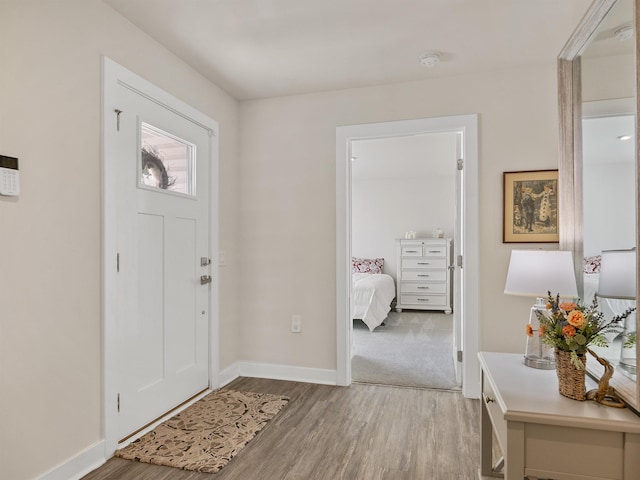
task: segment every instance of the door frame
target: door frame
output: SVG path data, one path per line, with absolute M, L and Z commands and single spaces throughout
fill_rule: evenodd
M 478 153 L 478 114 L 461 115 L 343 126 L 336 127 L 336 326 L 337 360 L 336 383 L 343 386 L 351 385 L 351 359 L 352 331 L 350 310 L 351 284 L 350 258 L 351 254 L 351 141 L 369 139 L 446 132 L 462 133 L 463 138 L 464 160 L 464 241 L 463 250 L 465 254 L 463 262 L 465 272 L 463 282 L 463 331 L 462 392 L 465 397 L 480 398 L 480 370 L 477 355 L 479 348 L 480 303 L 479 290 Z
M 453 283 L 454 287 L 453 296 L 454 321 L 453 330 L 453 345 L 452 354 L 453 358 L 456 383 L 462 385 L 462 363 L 458 359 L 458 352 L 464 352 L 462 340 L 464 327 L 463 323 L 464 311 L 462 300 L 464 297 L 463 284 L 464 286 L 464 272 L 462 268 L 458 263 L 459 256 L 464 256 L 462 240 L 464 237 L 464 177 L 464 164 L 465 160 L 464 137 L 461 132 L 456 132 L 456 156 L 457 162 L 455 174 L 455 217 L 454 238 L 453 255 L 451 261 L 453 268 Z
M 117 254 L 117 205 L 116 201 L 117 183 L 117 162 L 110 160 L 110 151 L 116 116 L 112 106 L 116 86 L 122 85 L 209 131 L 210 150 L 209 226 L 209 254 L 212 259 L 211 268 L 212 281 L 209 291 L 209 304 L 208 379 L 210 388 L 217 388 L 219 384 L 219 281 L 217 254 L 219 249 L 218 230 L 219 207 L 218 200 L 218 169 L 219 127 L 216 121 L 103 55 L 102 62 L 102 244 L 102 341 L 103 365 L 102 430 L 105 442 L 105 458 L 110 458 L 117 448 L 119 439 L 115 428 L 117 420 L 117 387 L 118 373 L 116 360 L 117 350 L 115 326 L 116 322 L 117 280 L 116 262 Z

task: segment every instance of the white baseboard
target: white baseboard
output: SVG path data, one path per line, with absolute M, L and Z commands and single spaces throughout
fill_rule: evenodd
M 241 361 L 233 364 L 221 371 L 219 376 L 220 380 L 220 387 L 224 386 L 239 377 L 267 378 L 269 379 L 331 385 L 336 385 L 337 372 L 334 370 L 310 368 L 254 362 L 249 362 Z
M 99 441 L 48 472 L 40 477 L 40 480 L 77 480 L 106 463 L 105 454 L 105 448 L 104 441 Z
M 220 371 L 218 376 L 219 382 L 217 388 L 221 388 L 227 385 L 240 376 L 238 361 L 229 366 L 224 369 Z

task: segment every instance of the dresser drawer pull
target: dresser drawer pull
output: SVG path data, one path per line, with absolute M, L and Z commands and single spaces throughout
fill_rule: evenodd
M 406 253 L 418 253 L 418 251 L 416 250 L 405 250 Z
M 441 253 L 440 250 L 432 250 L 428 251 L 428 253 L 432 253 L 436 254 L 437 253 Z
M 417 300 L 421 302 L 428 302 L 431 300 L 424 298 L 418 298 Z
M 419 274 L 416 276 L 421 277 L 430 277 L 430 275 L 428 274 Z
M 417 286 L 417 289 L 421 289 L 425 290 L 431 288 L 427 286 Z
M 490 397 L 485 394 L 483 394 L 483 396 L 485 403 L 489 404 L 490 403 L 494 403 L 495 401 L 496 400 L 492 397 Z
M 417 262 L 418 265 L 430 265 L 430 262 Z

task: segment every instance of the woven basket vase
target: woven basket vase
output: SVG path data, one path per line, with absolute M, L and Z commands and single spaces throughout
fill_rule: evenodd
M 560 394 L 569 398 L 582 401 L 585 400 L 585 370 L 576 368 L 571 362 L 571 353 L 566 351 L 560 350 L 556 348 L 555 353 L 556 371 L 558 379 L 559 391 Z M 586 354 L 577 354 L 583 365 L 586 365 Z

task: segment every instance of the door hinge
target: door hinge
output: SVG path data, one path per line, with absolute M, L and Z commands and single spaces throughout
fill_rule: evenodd
M 120 395 L 118 392 L 117 397 L 117 412 L 120 412 Z
M 463 266 L 463 257 L 462 255 L 458 255 L 456 261 L 456 266 L 462 268 Z
M 458 362 L 462 362 L 463 360 L 463 352 L 460 350 L 458 350 L 457 353 L 457 360 Z
M 117 273 L 119 273 L 120 263 L 120 258 L 119 253 L 117 253 L 116 258 L 116 265 Z
M 464 160 L 462 159 L 458 159 L 457 162 L 457 169 L 459 170 L 463 170 L 464 162 Z

